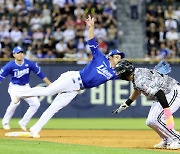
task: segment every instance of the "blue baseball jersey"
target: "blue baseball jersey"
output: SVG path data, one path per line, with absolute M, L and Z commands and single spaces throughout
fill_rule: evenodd
M 116 75 L 116 71 L 115 69 L 111 67 L 111 65 L 109 61 L 106 57 L 98 48 L 98 44 L 94 38 L 90 40 L 89 39 L 88 43 L 92 53 L 93 57 L 91 61 L 81 70 L 80 69 L 80 74 L 84 87 L 85 88 L 89 88 L 96 87 L 108 81 L 108 80 L 112 80 L 120 78 Z
M 41 72 L 41 68 L 38 65 L 38 64 L 32 61 L 25 59 L 24 59 L 22 64 L 21 65 L 17 64 L 15 60 L 13 60 L 7 63 L 0 71 L 0 83 L 6 76 L 11 75 L 10 82 L 14 83 L 12 84 L 24 85 L 28 83 L 29 83 L 29 78 L 31 70 L 32 71 L 36 74 L 42 79 L 46 78 L 45 77 L 45 75 Z

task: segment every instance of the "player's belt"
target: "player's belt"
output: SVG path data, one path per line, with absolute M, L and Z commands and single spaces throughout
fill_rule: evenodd
M 180 85 L 179 81 L 177 84 L 178 85 Z
M 76 78 L 78 79 L 78 82 L 80 86 L 80 90 L 83 90 L 84 88 L 82 81 L 80 77 Z M 73 79 L 72 79 L 75 84 L 77 80 Z
M 83 90 L 84 88 L 82 81 L 80 77 L 78 77 L 79 85 L 80 85 L 80 89 Z

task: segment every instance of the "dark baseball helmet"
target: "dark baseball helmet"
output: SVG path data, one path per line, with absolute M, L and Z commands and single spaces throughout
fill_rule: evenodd
M 135 69 L 132 63 L 126 60 L 122 60 L 118 62 L 115 67 L 117 74 L 120 78 L 120 79 L 124 80 L 128 80 L 127 77 L 134 72 L 134 68 Z

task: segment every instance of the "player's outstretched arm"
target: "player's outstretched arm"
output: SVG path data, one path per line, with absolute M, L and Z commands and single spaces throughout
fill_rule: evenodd
M 112 114 L 116 114 L 121 112 L 122 111 L 126 110 L 131 104 L 133 101 L 137 99 L 137 97 L 142 93 L 140 91 L 135 89 L 127 101 L 119 106 L 118 108 L 112 111 Z
M 43 80 L 46 84 L 50 85 L 51 83 L 51 82 L 46 76 Z
M 92 39 L 93 37 L 94 39 L 94 18 L 92 18 L 89 14 L 87 20 L 86 18 L 86 23 L 88 27 L 88 40 Z

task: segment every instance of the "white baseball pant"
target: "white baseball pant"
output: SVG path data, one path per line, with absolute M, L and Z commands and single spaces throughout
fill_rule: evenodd
M 31 88 L 30 90 L 22 91 L 19 94 L 18 92 L 18 97 L 22 97 L 39 96 L 51 96 L 58 93 L 58 94 L 55 98 L 52 103 L 41 116 L 37 123 L 29 129 L 33 132 L 37 132 L 41 131 L 42 127 L 52 118 L 54 114 L 64 107 L 69 104 L 72 100 L 80 91 L 83 87 L 82 81 L 80 76 L 79 71 L 69 71 L 64 73 L 56 80 L 47 87 L 39 87 Z
M 172 140 L 176 139 L 180 140 L 180 135 L 175 129 L 171 130 L 168 130 L 167 126 L 166 128 L 164 113 L 163 109 L 159 102 L 154 102 L 152 105 L 150 110 L 148 116 L 146 123 L 146 124 L 159 134 L 159 135 L 163 140 L 167 140 L 167 142 L 171 142 Z M 170 107 L 172 113 L 176 112 L 179 109 L 180 105 L 180 85 L 177 84 L 171 91 L 170 93 L 166 95 L 166 97 Z
M 19 106 L 20 102 L 19 102 L 16 104 L 13 103 L 12 100 L 17 92 L 18 91 L 24 90 L 28 90 L 32 88 L 28 85 L 30 84 L 23 85 L 19 85 L 10 83 L 9 85 L 8 92 L 11 98 L 11 100 L 10 104 L 7 109 L 5 114 L 2 120 L 2 125 L 7 124 L 9 124 L 10 119 L 11 119 L 14 114 L 17 107 Z M 36 97 L 32 97 L 30 98 L 25 98 L 24 100 L 28 103 L 29 107 L 28 109 L 21 120 L 19 122 L 22 126 L 26 126 L 27 124 L 38 109 L 40 105 L 39 99 Z

